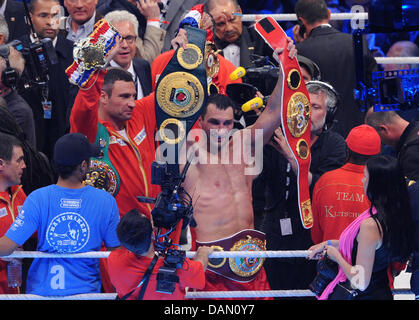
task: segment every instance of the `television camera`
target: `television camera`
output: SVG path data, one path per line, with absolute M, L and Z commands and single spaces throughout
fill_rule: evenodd
M 151 213 L 154 225 L 157 229 L 156 248 L 159 253 L 164 256 L 164 264 L 159 270 L 157 276 L 157 292 L 172 294 L 179 279 L 176 273 L 177 269 L 182 268 L 186 255 L 185 251 L 171 248 L 178 245 L 173 244 L 169 236 L 183 219 L 182 229 L 186 228 L 188 225 L 197 226 L 193 216 L 192 197 L 181 187 L 190 164 L 189 159 L 181 173 L 178 173 L 178 165 L 165 163 L 153 162 L 151 170 L 151 183 L 157 185 L 161 185 L 161 191 L 156 198 L 143 197 L 139 196 L 136 198 L 141 202 L 154 203 L 154 207 Z
M 21 80 L 23 82 L 21 89 L 26 90 L 32 88 L 39 88 L 43 90 L 47 88 L 49 77 L 49 70 L 51 66 L 58 64 L 58 58 L 51 39 L 47 38 L 39 39 L 34 28 L 26 1 L 23 1 L 25 9 L 25 14 L 31 28 L 33 38 L 36 40 L 27 47 L 24 46 L 20 40 L 12 40 L 8 45 L 12 46 L 22 54 L 26 62 L 25 70 Z
M 406 32 L 419 29 L 419 3 L 414 0 L 371 0 L 369 7 L 368 18 L 368 24 L 364 30 L 358 29 L 353 33 L 356 62 L 356 72 L 357 86 L 354 92 L 355 99 L 358 103 L 361 110 L 364 111 L 370 106 L 374 106 L 374 111 L 401 111 L 415 108 L 419 108 L 419 69 L 412 69 L 388 71 L 381 71 L 373 72 L 371 82 L 369 86 L 366 83 L 363 71 L 363 52 L 362 37 L 363 33 L 369 33 Z

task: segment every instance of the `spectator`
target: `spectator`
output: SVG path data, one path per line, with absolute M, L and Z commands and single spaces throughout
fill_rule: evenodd
M 74 100 L 77 93 L 77 87 L 69 83 L 65 71 L 67 67 L 71 65 L 73 58 L 72 53 L 73 43 L 65 38 L 59 31 L 60 8 L 58 0 L 31 0 L 29 6 L 29 10 L 35 32 L 40 39 L 50 39 L 57 58 L 56 63 L 48 65 L 48 76 L 46 84 L 42 86 L 36 85 L 32 82 L 38 74 L 34 74 L 29 61 L 26 61 L 26 68 L 22 79 L 26 84 L 30 84 L 28 88 L 21 88 L 20 92 L 31 107 L 34 115 L 36 136 L 36 145 L 38 150 L 44 153 L 50 160 L 56 140 L 69 131 L 69 117 Z M 19 39 L 24 47 L 28 48 L 37 41 L 32 33 L 28 33 Z
M 366 123 L 374 128 L 380 136 L 383 143 L 392 147 L 395 148 L 400 165 L 403 173 L 408 179 L 417 181 L 419 178 L 419 168 L 418 164 L 419 158 L 419 137 L 418 133 L 419 129 L 419 122 L 415 121 L 409 123 L 393 111 L 375 112 L 372 107 L 368 111 L 366 117 Z
M 9 39 L 11 41 L 18 38 L 23 35 L 29 33 L 29 27 L 25 20 L 25 16 L 24 12 L 25 12 L 24 6 L 21 2 L 13 0 L 0 0 L 0 15 L 4 17 L 7 22 L 9 34 L 8 40 L 6 40 L 6 44 Z
M 21 179 L 25 165 L 23 151 L 19 140 L 12 136 L 4 133 L 0 133 L 0 210 L 2 217 L 0 227 L 0 236 L 3 236 L 15 220 L 19 213 L 26 198 L 26 196 L 21 185 Z M 7 267 L 7 263 L 11 260 L 7 259 L 0 259 L 0 293 L 5 294 L 15 294 L 20 293 L 19 288 L 8 287 Z
M 322 300 L 327 299 L 332 295 L 337 284 L 346 281 L 346 285 L 357 290 L 358 294 L 355 299 L 364 300 L 389 300 L 393 298 L 387 275 L 387 267 L 391 261 L 406 261 L 413 251 L 414 243 L 412 214 L 408 194 L 407 185 L 397 160 L 389 156 L 374 156 L 367 161 L 363 179 L 364 191 L 371 202 L 371 207 L 366 210 L 343 231 L 338 240 L 330 240 L 311 247 L 310 259 L 322 252 L 326 253 L 327 257 L 339 265 L 339 270 L 337 275 L 328 285 L 318 299 Z
M 99 0 L 64 0 L 64 6 L 68 12 L 69 16 L 65 19 L 65 28 L 63 33 L 68 40 L 75 42 L 80 39 L 86 38 L 93 32 L 95 23 L 101 19 L 103 15 L 96 11 L 96 6 Z
M 33 191 L 41 187 L 43 187 L 53 183 L 53 174 L 50 166 L 49 161 L 46 157 L 31 146 L 21 128 L 18 124 L 10 111 L 8 110 L 6 101 L 2 98 L 0 100 L 0 132 L 14 136 L 20 141 L 24 154 L 24 159 L 26 167 L 23 173 L 21 183 L 25 194 L 29 194 Z
M 205 271 L 208 264 L 208 256 L 214 249 L 207 247 L 200 247 L 197 251 L 193 260 L 186 258 L 181 268 L 177 269 L 176 274 L 179 278 L 175 291 L 171 294 L 157 292 L 156 289 L 158 271 L 164 264 L 164 258 L 159 258 L 154 246 L 153 228 L 150 219 L 143 215 L 138 210 L 134 209 L 124 214 L 117 228 L 117 234 L 123 248 L 113 251 L 108 258 L 108 265 L 110 278 L 117 291 L 119 298 L 130 300 L 142 299 L 147 300 L 183 300 L 185 295 L 185 288 L 196 289 L 202 289 L 205 285 Z M 152 265 L 152 272 L 149 276 L 149 282 L 144 282 L 141 286 L 137 285 L 146 279 L 145 274 L 150 265 Z M 140 291 L 145 290 L 141 297 L 139 299 Z
M 205 11 L 213 18 L 214 24 L 214 41 L 221 54 L 236 67 L 241 66 L 247 68 L 254 67 L 252 55 L 257 55 L 267 57 L 272 60 L 271 62 L 276 64 L 275 60 L 271 59 L 273 52 L 272 50 L 252 27 L 248 29 L 242 22 L 242 11 L 236 0 L 208 0 L 205 5 Z M 263 78 L 252 81 L 252 84 L 256 86 L 263 95 L 267 96 L 272 92 L 277 80 L 270 77 L 267 79 Z M 246 78 L 243 79 L 246 83 Z
M 8 255 L 21 245 L 36 231 L 38 236 L 38 251 L 53 253 L 78 253 L 100 250 L 103 241 L 108 250 L 113 250 L 120 245 L 116 234 L 116 228 L 119 221 L 118 209 L 114 198 L 106 192 L 83 184 L 83 178 L 89 167 L 90 157 L 97 156 L 101 150 L 98 146 L 90 144 L 84 135 L 77 133 L 65 135 L 58 140 L 54 149 L 54 162 L 59 176 L 57 184 L 38 189 L 30 194 L 26 200 L 20 213 L 5 235 L 0 239 L 1 255 Z M 99 293 L 101 289 L 101 283 L 98 259 L 67 259 L 57 258 L 43 259 L 34 259 L 29 271 L 27 283 L 27 293 L 49 296 L 62 296 L 86 293 Z
M 28 104 L 17 91 L 17 87 L 19 79 L 22 74 L 24 69 L 25 61 L 20 53 L 11 46 L 5 45 L 0 46 L 0 76 L 1 74 L 0 83 L 0 96 L 4 98 L 7 104 L 8 110 L 12 113 L 18 124 L 21 127 L 26 139 L 27 139 L 32 147 L 36 148 L 36 132 L 33 112 L 31 108 Z
M 419 47 L 414 42 L 408 41 L 397 41 L 391 46 L 386 55 L 388 57 L 419 57 Z M 419 65 L 412 65 L 406 64 L 400 65 L 388 64 L 384 64 L 384 70 L 387 71 L 395 70 L 410 69 L 415 69 L 419 68 Z
M 298 18 L 302 21 L 305 26 L 307 35 L 305 40 L 297 44 L 298 53 L 314 61 L 320 68 L 322 75 L 322 81 L 328 82 L 338 91 L 341 96 L 342 105 L 337 112 L 336 117 L 337 123 L 333 130 L 346 137 L 350 130 L 354 127 L 363 123 L 363 114 L 360 110 L 354 98 L 353 91 L 356 85 L 355 61 L 354 50 L 352 35 L 343 33 L 330 26 L 330 12 L 324 0 L 299 0 L 294 8 Z M 370 84 L 370 78 L 371 72 L 375 70 L 376 66 L 375 60 L 370 53 L 365 43 L 364 61 L 366 82 Z M 297 39 L 296 34 L 293 38 Z
M 347 161 L 345 165 L 340 168 L 327 172 L 320 177 L 314 188 L 312 199 L 313 225 L 311 229 L 311 236 L 314 243 L 319 243 L 329 239 L 337 239 L 345 228 L 363 212 L 370 207 L 370 203 L 363 190 L 362 179 L 366 161 L 371 157 L 380 153 L 381 145 L 381 140 L 375 129 L 365 124 L 356 127 L 350 131 L 346 140 L 348 151 Z
M 138 36 L 137 28 L 138 22 L 134 15 L 131 14 L 127 11 L 113 11 L 105 15 L 105 20 L 112 24 L 122 36 L 122 40 L 120 44 L 120 50 L 110 62 L 110 66 L 117 66 L 131 73 L 135 82 L 137 94 L 136 96 L 136 100 L 141 99 L 141 98 L 150 94 L 152 89 L 150 64 L 144 59 L 135 57 L 136 50 L 135 40 Z
M 414 42 L 408 41 L 396 41 L 390 48 L 387 53 L 387 57 L 419 57 L 419 47 Z M 417 106 L 413 106 L 413 108 L 408 109 L 404 109 L 397 111 L 400 116 L 407 121 L 411 122 L 412 121 L 419 121 L 419 110 Z M 399 65 L 389 64 L 384 64 L 384 71 L 401 70 L 414 69 L 419 69 L 419 64 L 403 64 Z
M 7 43 L 9 39 L 9 32 L 7 23 L 4 17 L 0 15 L 0 45 L 3 45 Z
M 276 143 L 271 142 L 264 148 L 263 159 L 263 170 L 259 179 L 259 187 L 265 195 L 265 217 L 262 223 L 261 230 L 266 233 L 267 241 L 267 250 L 304 250 L 312 244 L 310 230 L 303 227 L 298 208 L 298 193 L 295 161 L 287 146 L 281 131 L 277 129 L 274 137 Z M 326 129 L 333 120 L 333 111 L 338 108 L 336 92 L 330 85 L 316 81 L 306 83 L 311 103 L 311 129 L 310 140 L 311 160 L 309 176 L 310 190 L 314 187 L 316 182 L 325 172 L 339 168 L 344 164 L 346 156 L 346 145 L 342 136 L 335 132 Z M 266 259 L 265 266 L 270 286 L 273 290 L 284 289 L 306 289 L 316 273 L 316 265 L 299 258 L 295 259 Z
M 411 289 L 415 295 L 415 299 L 419 301 L 419 185 L 417 182 L 411 184 L 408 189 L 412 211 L 412 215 L 413 219 L 415 233 L 414 250 L 412 257 L 411 273 L 412 273 L 410 281 Z
M 165 30 L 161 28 L 160 11 L 157 0 L 147 1 L 149 0 L 106 0 L 97 5 L 97 11 L 104 15 L 110 14 L 110 12 L 123 10 L 133 14 L 137 20 L 137 22 L 134 30 L 136 34 L 135 44 L 137 57 L 143 58 L 151 64 L 155 57 L 161 53 L 163 45 L 164 38 L 166 34 Z

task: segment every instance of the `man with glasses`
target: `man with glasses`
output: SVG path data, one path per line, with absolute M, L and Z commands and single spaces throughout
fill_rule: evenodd
M 106 15 L 111 12 L 120 10 L 127 11 L 135 16 L 137 22 L 135 27 L 137 31 L 136 37 L 137 56 L 146 60 L 151 64 L 155 57 L 161 53 L 166 32 L 162 26 L 162 17 L 159 5 L 160 0 L 101 0 L 97 6 L 97 11 L 104 15 Z
M 135 16 L 127 11 L 123 10 L 118 10 L 106 14 L 104 18 L 116 28 L 122 37 L 119 51 L 110 62 L 110 65 L 116 67 L 120 67 L 130 73 L 133 77 L 137 94 L 136 96 L 136 100 L 141 99 L 141 98 L 150 94 L 152 90 L 151 75 L 151 71 L 150 64 L 144 59 L 136 57 L 136 40 L 138 37 L 138 22 Z

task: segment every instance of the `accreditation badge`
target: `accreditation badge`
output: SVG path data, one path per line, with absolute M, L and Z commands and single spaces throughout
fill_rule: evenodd
M 311 159 L 310 144 L 311 112 L 311 106 L 307 89 L 303 80 L 298 62 L 296 58 L 290 59 L 284 51 L 279 57 L 282 66 L 284 83 L 283 88 L 282 118 L 281 123 L 285 138 L 293 153 L 298 165 L 298 175 L 297 179 L 299 208 L 301 221 L 304 228 L 308 229 L 312 227 L 313 223 L 311 204 L 308 181 L 309 168 Z M 274 50 L 277 48 L 286 48 L 288 44 L 287 36 L 277 22 L 272 17 L 267 17 L 255 23 L 255 28 L 265 41 Z

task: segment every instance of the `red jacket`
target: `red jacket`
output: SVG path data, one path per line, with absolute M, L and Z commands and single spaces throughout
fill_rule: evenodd
M 120 298 L 127 294 L 132 290 L 138 286 L 144 275 L 144 274 L 152 260 L 151 258 L 145 257 L 138 258 L 136 255 L 124 248 L 112 251 L 108 258 L 108 268 L 110 278 Z M 144 300 L 184 300 L 185 290 L 186 287 L 198 289 L 203 289 L 205 285 L 205 273 L 201 262 L 191 260 L 186 258 L 184 264 L 183 269 L 178 269 L 177 274 L 179 277 L 179 281 L 173 294 L 169 294 L 156 292 L 157 279 L 156 279 L 159 268 L 163 265 L 163 259 L 159 258 L 155 265 L 151 276 L 144 296 Z M 138 298 L 141 288 L 139 286 L 127 300 L 134 300 Z
M 362 181 L 365 166 L 348 163 L 340 168 L 324 173 L 316 183 L 313 192 L 312 200 L 313 224 L 311 231 L 312 240 L 316 244 L 326 240 L 339 239 L 340 235 L 345 228 L 363 212 L 370 207 L 370 202 L 364 193 Z
M 154 99 L 154 93 L 137 101 L 131 119 L 127 121 L 125 127 L 129 140 L 127 140 L 118 134 L 111 123 L 99 119 L 98 114 L 98 102 L 106 71 L 100 71 L 97 80 L 92 87 L 87 90 L 80 90 L 76 98 L 70 117 L 71 132 L 79 132 L 85 134 L 91 143 L 95 141 L 99 122 L 103 124 L 108 131 L 110 136 L 109 149 L 109 158 L 119 175 L 121 183 L 119 191 L 115 198 L 117 202 L 119 210 L 121 216 L 131 209 L 136 208 L 140 209 L 142 213 L 150 217 L 152 206 L 149 204 L 140 203 L 136 197 L 139 196 L 156 197 L 160 191 L 160 187 L 151 184 L 151 165 L 155 158 L 155 142 L 154 138 L 156 126 L 155 108 Z
M 4 235 L 15 220 L 26 198 L 26 196 L 21 185 L 11 187 L 11 199 L 8 191 L 0 192 L 0 236 L 4 236 Z M 14 294 L 18 293 L 18 289 L 10 288 L 8 287 L 7 272 L 7 262 L 0 260 L 0 294 Z

